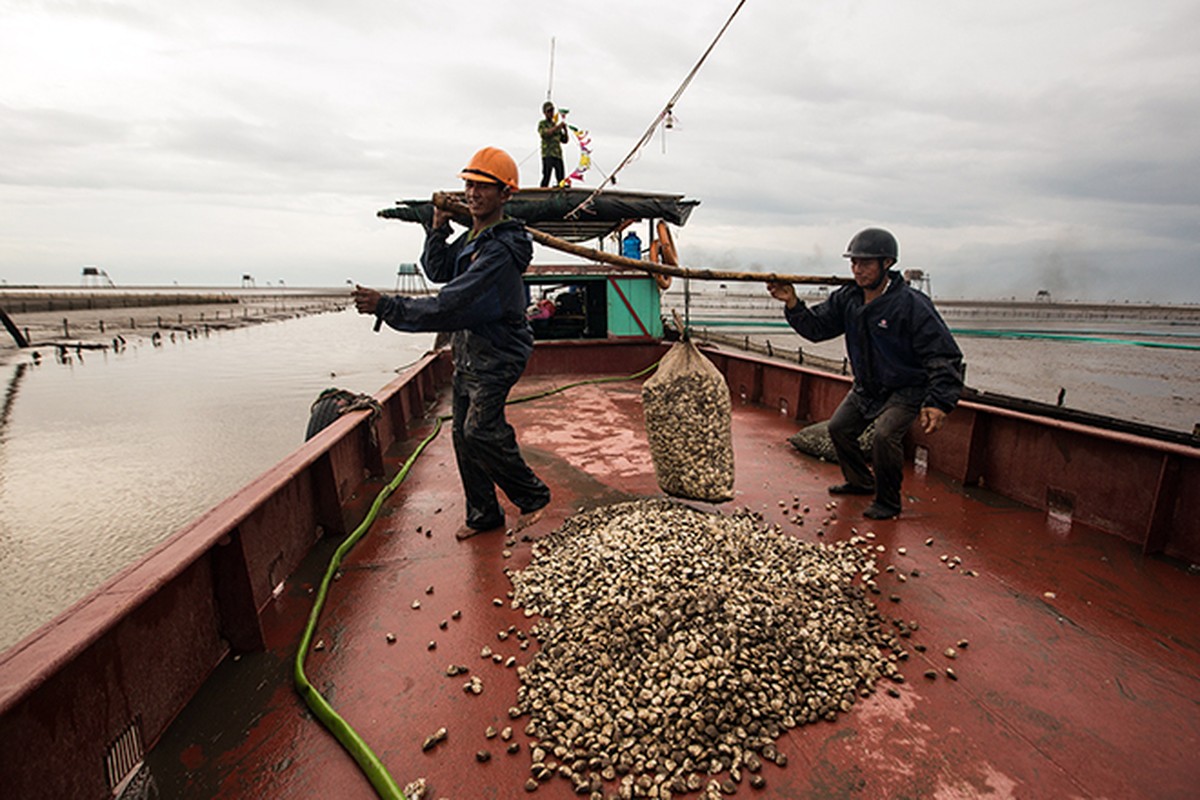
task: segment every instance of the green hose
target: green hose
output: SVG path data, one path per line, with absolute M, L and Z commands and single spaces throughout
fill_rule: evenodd
M 418 457 L 438 435 L 444 422 L 451 419 L 451 415 L 439 415 L 431 432 L 416 448 L 395 476 L 377 495 L 363 521 L 339 546 L 331 558 L 323 577 L 297 650 L 294 666 L 294 685 L 306 704 L 317 718 L 333 735 L 354 759 L 382 800 L 408 800 L 380 760 L 348 722 L 338 714 L 307 678 L 304 665 L 330 586 L 345 556 L 368 531 L 386 500 L 404 480 Z M 541 392 L 508 400 L 509 404 L 527 402 L 546 397 L 582 385 L 634 380 L 654 370 L 660 362 L 656 362 L 631 376 L 617 376 L 584 380 Z

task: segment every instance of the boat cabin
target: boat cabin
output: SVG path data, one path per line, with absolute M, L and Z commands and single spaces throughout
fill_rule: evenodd
M 659 286 L 651 275 L 635 270 L 604 265 L 566 264 L 542 265 L 532 264 L 525 277 L 529 298 L 529 318 L 536 340 L 645 337 L 655 339 L 663 335 Z
M 526 275 L 528 315 L 537 340 L 628 338 L 659 339 L 663 334 L 660 298 L 662 287 L 652 274 L 630 267 L 585 260 L 550 264 L 537 263 L 536 256 Z M 606 243 L 619 254 L 635 260 L 646 259 L 658 249 L 655 245 L 660 222 L 682 227 L 699 201 L 684 199 L 683 195 L 609 190 L 591 199 L 591 189 L 554 188 L 550 189 L 524 189 L 516 192 L 506 206 L 507 214 L 546 234 L 574 244 L 593 242 L 596 250 L 604 253 Z M 377 213 L 380 217 L 427 224 L 432 218 L 433 200 L 404 200 Z M 646 225 L 645 249 L 636 229 Z M 446 193 L 451 199 L 462 202 L 462 193 Z M 459 224 L 470 225 L 469 218 L 454 217 Z

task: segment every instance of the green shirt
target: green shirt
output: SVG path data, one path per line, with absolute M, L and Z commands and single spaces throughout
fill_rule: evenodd
M 543 119 L 538 122 L 538 132 L 541 139 L 541 153 L 542 157 L 562 158 L 562 152 L 561 143 L 568 141 L 565 128 L 559 132 L 551 133 L 551 129 L 559 123 L 552 120 Z

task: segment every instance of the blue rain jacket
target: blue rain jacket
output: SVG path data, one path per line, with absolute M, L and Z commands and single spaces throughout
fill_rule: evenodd
M 897 271 L 890 271 L 891 284 L 884 294 L 869 304 L 864 304 L 864 291 L 855 284 L 840 286 L 825 301 L 810 308 L 801 301 L 795 308 L 784 311 L 787 321 L 801 336 L 812 341 L 823 341 L 844 334 L 847 352 L 854 374 L 854 391 L 875 405 L 898 393 L 910 405 L 936 407 L 948 413 L 955 407 L 963 387 L 962 354 L 948 328 L 927 296 L 911 288 Z
M 513 383 L 523 370 L 533 348 L 533 333 L 526 318 L 527 292 L 522 277 L 532 258 L 532 239 L 521 222 L 506 218 L 468 241 L 469 231 L 449 243 L 450 225 L 428 231 L 421 264 L 430 281 L 445 284 L 436 295 L 426 297 L 384 296 L 375 314 L 392 328 L 402 331 L 453 331 L 452 346 L 456 370 L 468 377 L 490 377 Z

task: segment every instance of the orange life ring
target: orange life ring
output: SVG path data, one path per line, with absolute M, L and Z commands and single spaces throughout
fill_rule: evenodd
M 657 230 L 658 238 L 652 241 L 651 248 L 652 260 L 656 263 L 662 263 L 672 266 L 678 266 L 678 259 L 672 236 L 666 223 L 660 220 L 657 224 Z M 672 276 L 655 273 L 655 279 L 661 290 L 666 290 L 671 286 Z
M 679 264 L 677 253 L 668 225 L 663 221 L 660 220 L 657 224 L 657 228 L 658 238 L 661 243 L 660 248 L 663 263 L 672 266 L 678 266 Z

